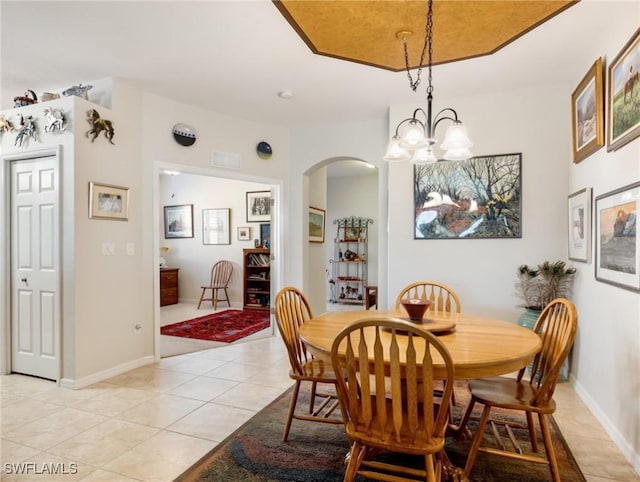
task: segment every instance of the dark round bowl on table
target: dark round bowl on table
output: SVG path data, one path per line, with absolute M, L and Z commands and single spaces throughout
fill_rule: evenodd
M 433 303 L 429 300 L 419 299 L 408 299 L 400 301 L 409 316 L 409 320 L 415 323 L 419 323 L 423 322 L 424 314 L 429 307 Z

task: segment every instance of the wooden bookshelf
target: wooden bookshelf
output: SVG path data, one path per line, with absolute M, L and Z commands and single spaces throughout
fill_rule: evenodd
M 269 310 L 270 306 L 270 249 L 260 248 L 253 249 L 243 249 L 243 256 L 244 267 L 243 278 L 243 305 L 244 309 L 260 310 Z

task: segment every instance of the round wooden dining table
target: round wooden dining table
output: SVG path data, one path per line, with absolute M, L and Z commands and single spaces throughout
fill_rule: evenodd
M 454 362 L 456 379 L 471 379 L 502 375 L 517 371 L 528 364 L 541 347 L 541 339 L 532 331 L 511 322 L 465 313 L 450 313 L 427 311 L 423 322 L 418 325 L 435 333 L 449 351 Z M 303 324 L 300 329 L 300 337 L 311 352 L 316 356 L 328 359 L 333 341 L 338 333 L 346 326 L 361 319 L 376 317 L 387 317 L 408 319 L 405 311 L 401 310 L 362 310 L 331 312 L 312 318 Z M 434 358 L 434 369 L 438 372 L 438 361 Z

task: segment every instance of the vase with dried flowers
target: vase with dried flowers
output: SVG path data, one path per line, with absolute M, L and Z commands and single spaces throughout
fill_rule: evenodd
M 532 330 L 543 309 L 553 300 L 560 297 L 566 298 L 570 296 L 574 279 L 576 272 L 575 268 L 567 267 L 565 261 L 550 262 L 546 261 L 534 267 L 522 264 L 518 269 L 515 288 L 525 310 L 517 321 L 519 325 Z M 568 376 L 568 360 L 565 360 L 558 380 L 566 380 Z
M 565 261 L 560 261 L 552 262 L 546 261 L 536 267 L 532 267 L 527 265 L 521 265 L 518 269 L 518 276 L 515 284 L 516 290 L 525 308 L 541 310 L 552 300 L 560 297 L 567 298 L 571 293 L 572 286 L 576 270 L 575 268 L 567 267 Z

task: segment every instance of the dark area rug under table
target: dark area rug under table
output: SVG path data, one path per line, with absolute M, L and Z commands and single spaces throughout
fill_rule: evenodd
M 282 434 L 292 390 L 287 391 L 257 414 L 176 480 L 180 482 L 206 481 L 215 482 L 272 482 L 279 481 L 302 482 L 338 482 L 343 480 L 345 467 L 344 462 L 349 446 L 342 426 L 294 420 L 287 443 L 282 442 Z M 549 466 L 519 461 L 479 452 L 470 479 L 475 482 L 541 482 L 550 480 Z M 561 476 L 563 482 L 581 482 L 586 481 L 553 419 L 550 423 Z M 463 468 L 471 441 L 457 441 L 453 438 L 448 438 L 446 451 L 451 461 L 458 467 Z M 456 382 L 456 406 L 453 418 L 458 422 L 469 398 L 466 382 Z M 515 431 L 524 450 L 530 447 L 526 437 Z M 308 405 L 308 399 L 302 392 L 297 405 L 301 409 Z M 381 457 L 390 456 L 396 460 L 403 455 L 381 453 Z M 544 455 L 544 447 L 539 435 L 539 451 Z M 405 462 L 420 464 L 419 460 L 407 458 Z M 491 443 L 492 437 L 486 439 L 486 443 Z M 471 430 L 475 430 L 475 424 L 470 426 Z M 358 481 L 366 480 L 359 476 Z

